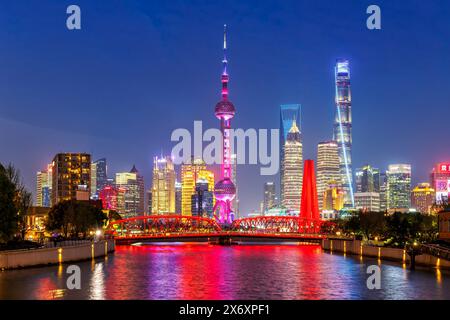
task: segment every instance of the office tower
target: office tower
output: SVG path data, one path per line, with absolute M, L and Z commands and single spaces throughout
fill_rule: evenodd
M 355 208 L 359 210 L 361 210 L 365 212 L 379 212 L 380 210 L 380 194 L 377 192 L 357 192 L 354 194 L 355 202 Z
M 213 218 L 214 195 L 212 191 L 209 191 L 210 189 L 208 185 L 208 181 L 204 179 L 200 179 L 196 182 L 195 193 L 191 197 L 191 207 L 192 205 L 191 211 L 193 216 Z
M 449 197 L 450 193 L 450 163 L 437 163 L 431 173 L 431 188 L 435 189 L 436 197 L 436 203 L 448 202 Z
M 116 187 L 122 190 L 124 194 L 122 199 L 118 198 L 118 209 L 121 214 L 126 218 L 130 217 L 134 217 L 145 213 L 145 193 L 144 182 L 143 178 L 139 173 L 134 165 L 130 172 L 116 173 L 115 183 Z
M 289 132 L 292 126 L 293 118 L 298 129 L 301 133 L 301 104 L 285 104 L 280 106 L 280 143 L 279 148 L 280 160 L 280 164 L 284 164 L 284 148 L 287 138 Z M 280 175 L 280 200 L 283 204 L 284 185 L 284 181 L 283 180 L 285 176 L 283 166 L 281 166 Z
M 341 210 L 344 206 L 344 193 L 340 185 L 337 181 L 330 181 L 327 186 L 327 187 L 323 193 L 323 199 L 322 210 L 330 212 L 331 211 L 337 211 Z
M 119 190 L 115 186 L 109 185 L 105 185 L 98 193 L 98 198 L 101 200 L 102 204 L 102 208 L 105 210 L 113 210 L 117 211 L 119 210 L 118 205 L 118 200 Z
M 147 191 L 147 207 L 146 209 L 147 215 L 152 215 L 152 190 L 150 189 L 148 190 Z
M 233 199 L 232 206 L 234 213 L 235 218 L 239 218 L 240 217 L 239 212 L 239 190 L 237 180 L 237 154 L 233 154 L 231 155 L 232 173 L 232 180 L 235 186 L 236 191 L 235 194 L 235 198 Z
M 296 124 L 296 120 L 292 120 L 292 125 L 287 137 L 284 148 L 284 154 L 282 166 L 283 170 L 283 178 L 284 188 L 282 194 L 282 206 L 289 210 L 299 212 L 302 200 L 301 196 L 302 192 L 303 166 L 302 151 L 302 145 L 300 136 L 300 132 Z
M 314 160 L 305 160 L 304 167 L 303 186 L 301 196 L 301 202 L 300 217 L 309 221 L 319 221 L 320 217 L 318 205 L 317 189 L 316 182 L 314 166 Z
M 365 166 L 357 169 L 355 173 L 356 192 L 360 193 L 371 192 L 375 192 L 380 193 L 380 173 L 379 169 L 371 167 L 369 164 Z
M 324 196 L 324 192 L 328 189 L 328 185 L 332 182 L 335 184 L 340 180 L 340 165 L 338 151 L 338 144 L 334 141 L 328 141 L 324 142 L 320 142 L 318 145 L 317 154 L 317 189 L 319 205 L 319 210 L 324 210 L 323 200 Z
M 92 199 L 96 199 L 98 198 L 98 194 L 101 189 L 107 185 L 107 167 L 106 160 L 105 158 L 101 158 L 91 164 L 91 197 Z
M 275 186 L 274 182 L 268 182 L 264 183 L 264 189 L 263 208 L 263 213 L 265 213 L 270 209 L 272 209 L 275 205 L 275 199 L 276 195 L 275 190 Z
M 86 153 L 60 153 L 54 156 L 52 167 L 52 192 L 51 203 L 54 205 L 65 200 L 83 200 L 87 197 L 89 200 L 90 190 L 90 175 L 91 155 Z
M 214 212 L 218 212 L 217 215 L 218 221 L 222 223 L 231 223 L 234 218 L 234 214 L 232 204 L 236 194 L 236 188 L 232 180 L 231 147 L 230 137 L 231 121 L 235 114 L 235 108 L 232 102 L 228 98 L 228 87 L 229 77 L 227 69 L 228 62 L 226 55 L 227 44 L 226 37 L 226 24 L 224 30 L 224 36 L 223 49 L 224 53 L 223 64 L 223 70 L 221 78 L 222 86 L 222 100 L 215 105 L 215 115 L 220 121 L 220 125 L 222 136 L 222 149 L 221 179 L 214 187 L 214 193 L 216 201 L 214 208 Z
M 175 213 L 178 215 L 180 215 L 182 211 L 182 186 L 181 182 L 176 181 L 175 186 Z
M 420 183 L 412 190 L 411 195 L 411 206 L 419 212 L 426 214 L 431 214 L 433 210 L 432 210 L 434 205 L 436 201 L 436 193 L 429 183 Z
M 345 207 L 354 207 L 352 168 L 352 114 L 350 80 L 350 69 L 348 60 L 338 59 L 335 68 L 335 94 L 336 112 L 334 124 L 334 140 L 337 141 L 339 154 L 341 179 L 345 196 Z
M 152 187 L 152 214 L 171 214 L 175 213 L 175 189 L 176 175 L 173 162 L 170 156 L 161 158 L 155 157 L 154 161 Z
M 380 172 L 380 177 L 379 181 L 380 189 L 380 210 L 381 212 L 385 212 L 387 209 L 387 174 L 382 172 Z
M 214 173 L 206 169 L 206 164 L 200 159 L 195 159 L 189 164 L 183 164 L 181 167 L 181 186 L 182 190 L 181 209 L 181 214 L 185 216 L 191 216 L 192 204 L 192 196 L 195 192 L 195 186 L 197 181 L 201 179 L 208 181 L 208 185 L 209 191 L 214 191 Z
M 37 172 L 36 198 L 36 206 L 41 207 L 52 207 L 51 201 L 52 181 L 52 164 L 48 164 L 46 170 L 41 171 Z
M 387 173 L 387 209 L 391 211 L 400 210 L 404 211 L 409 209 L 411 205 L 411 200 L 410 196 L 411 188 L 411 165 L 407 164 L 396 164 L 392 165 L 389 165 Z

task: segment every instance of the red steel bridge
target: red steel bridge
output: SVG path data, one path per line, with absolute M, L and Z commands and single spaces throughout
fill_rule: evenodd
M 318 243 L 328 235 L 321 233 L 321 221 L 289 216 L 266 216 L 246 218 L 236 220 L 230 225 L 220 225 L 214 219 L 192 216 L 170 215 L 151 215 L 136 217 L 114 221 L 108 225 L 106 233 L 115 237 L 117 244 L 129 244 L 141 242 L 181 241 L 230 243 L 244 241 L 289 241 Z

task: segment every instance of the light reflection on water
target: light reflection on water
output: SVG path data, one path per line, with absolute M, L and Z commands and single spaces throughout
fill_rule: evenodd
M 404 266 L 377 260 L 346 255 L 324 253 L 319 246 L 279 245 L 275 244 L 261 245 L 216 246 L 207 244 L 185 243 L 165 243 L 160 244 L 125 246 L 118 246 L 115 254 L 97 260 L 77 263 L 81 269 L 81 290 L 68 290 L 65 285 L 68 276 L 66 272 L 67 265 L 0 272 L 0 299 L 450 299 L 450 275 L 448 271 L 419 269 L 412 272 Z M 368 265 L 379 264 L 382 272 L 381 290 L 368 290 L 366 284 L 368 275 L 366 272 Z

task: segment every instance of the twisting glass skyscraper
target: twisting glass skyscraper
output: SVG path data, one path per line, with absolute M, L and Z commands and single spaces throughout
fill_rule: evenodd
M 334 139 L 338 144 L 340 167 L 340 171 L 342 186 L 345 193 L 345 198 L 344 202 L 346 207 L 354 207 L 352 168 L 352 123 L 351 100 L 350 77 L 350 70 L 348 60 L 338 59 L 335 68 L 335 84 L 336 94 L 335 98 L 336 108 L 336 112 L 334 124 Z

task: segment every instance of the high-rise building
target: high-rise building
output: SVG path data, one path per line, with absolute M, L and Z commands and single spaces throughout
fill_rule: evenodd
M 185 216 L 192 216 L 192 196 L 195 192 L 196 182 L 202 179 L 208 182 L 209 191 L 214 191 L 214 172 L 207 170 L 206 165 L 203 160 L 199 159 L 195 159 L 189 164 L 183 164 L 181 167 L 181 175 L 182 195 L 181 214 Z
M 380 210 L 380 196 L 379 192 L 357 192 L 354 194 L 355 200 L 355 208 L 359 210 L 361 210 L 365 212 L 379 212 Z
M 431 173 L 431 187 L 435 190 L 436 196 L 436 203 L 446 202 L 449 200 L 450 190 L 450 163 L 437 163 Z
M 98 197 L 102 202 L 102 208 L 105 210 L 113 210 L 118 211 L 118 202 L 119 190 L 115 186 L 109 185 L 105 185 L 98 193 Z
M 387 202 L 388 210 L 392 211 L 399 210 L 408 210 L 411 206 L 411 199 L 410 195 L 411 191 L 411 165 L 407 164 L 395 164 L 389 166 L 387 173 Z
M 385 212 L 387 209 L 387 174 L 384 172 L 380 172 L 380 177 L 379 181 L 380 189 L 379 194 L 380 192 L 380 210 L 381 212 Z
M 369 164 L 365 166 L 357 169 L 355 173 L 356 181 L 356 192 L 360 193 L 373 192 L 380 193 L 380 173 L 379 169 L 371 167 Z
M 180 215 L 182 211 L 182 186 L 181 182 L 176 181 L 175 186 L 175 213 L 178 215 Z
M 216 201 L 213 210 L 217 215 L 218 221 L 222 223 L 231 223 L 234 218 L 234 214 L 232 204 L 236 194 L 236 187 L 232 180 L 231 147 L 230 135 L 231 125 L 231 120 L 235 114 L 235 107 L 228 97 L 228 87 L 229 77 L 227 69 L 228 65 L 228 62 L 226 54 L 227 45 L 226 32 L 226 26 L 225 24 L 224 29 L 223 54 L 224 52 L 223 65 L 223 70 L 221 78 L 222 86 L 222 100 L 215 105 L 215 115 L 220 121 L 220 125 L 222 136 L 222 152 L 221 175 L 221 180 L 217 182 L 214 188 L 214 193 Z
M 276 192 L 275 187 L 275 183 L 273 182 L 267 182 L 265 183 L 264 184 L 264 189 L 263 208 L 263 213 L 265 213 L 269 210 L 273 208 L 275 205 Z
M 191 211 L 193 216 L 213 218 L 214 195 L 212 191 L 209 191 L 210 189 L 208 185 L 208 181 L 204 179 L 200 179 L 196 182 L 195 193 L 191 197 L 191 204 L 192 208 Z
M 152 189 L 148 189 L 150 190 L 147 190 L 147 212 L 146 210 L 147 215 L 152 215 Z
M 317 189 L 319 205 L 319 209 L 322 210 L 324 209 L 323 200 L 324 196 L 324 192 L 328 189 L 330 182 L 333 182 L 333 186 L 334 185 L 341 180 L 340 171 L 340 165 L 338 151 L 338 144 L 334 141 L 326 141 L 318 144 L 317 159 Z
M 344 206 L 344 193 L 340 185 L 337 181 L 330 181 L 328 184 L 326 189 L 323 193 L 323 199 L 322 210 L 328 212 L 341 210 Z
M 91 197 L 92 199 L 96 199 L 98 198 L 98 194 L 100 190 L 107 185 L 107 167 L 106 160 L 105 158 L 101 158 L 96 161 L 91 163 Z
M 133 217 L 145 214 L 145 193 L 144 180 L 134 165 L 130 172 L 116 173 L 115 184 L 118 188 L 124 191 L 123 200 L 118 198 L 118 211 L 126 218 Z
M 154 162 L 152 186 L 152 214 L 171 214 L 175 213 L 176 206 L 175 195 L 175 189 L 176 175 L 173 162 L 170 156 L 162 158 L 155 157 Z
M 37 172 L 36 198 L 36 206 L 41 207 L 51 207 L 52 205 L 51 201 L 52 181 L 52 164 L 48 164 L 46 170 L 41 171 Z
M 301 104 L 285 104 L 280 106 L 280 148 L 279 152 L 280 156 L 280 164 L 284 164 L 284 148 L 287 138 L 289 132 L 292 126 L 293 118 L 299 131 L 301 131 Z M 280 175 L 280 201 L 283 202 L 284 186 L 284 182 L 283 180 L 285 176 L 283 166 L 281 166 Z
M 282 194 L 282 206 L 289 210 L 296 211 L 300 211 L 302 189 L 303 169 L 302 146 L 300 132 L 294 120 L 288 134 L 284 148 L 284 154 L 282 166 L 283 172 L 283 181 L 284 187 Z
M 86 153 L 60 153 L 54 156 L 52 164 L 52 192 L 51 203 L 54 205 L 65 200 L 85 200 L 87 193 L 87 197 L 89 200 L 91 179 L 90 175 L 91 155 Z
M 352 113 L 350 79 L 350 72 L 349 61 L 344 59 L 338 59 L 335 68 L 335 94 L 336 112 L 334 124 L 334 139 L 338 144 L 338 149 L 339 153 L 341 178 L 343 189 L 345 193 L 345 207 L 354 207 L 353 185 L 352 168 Z
M 422 213 L 427 214 L 431 214 L 433 210 L 432 209 L 436 201 L 436 194 L 434 190 L 429 183 L 420 183 L 412 190 L 411 195 L 411 204 L 413 208 Z

